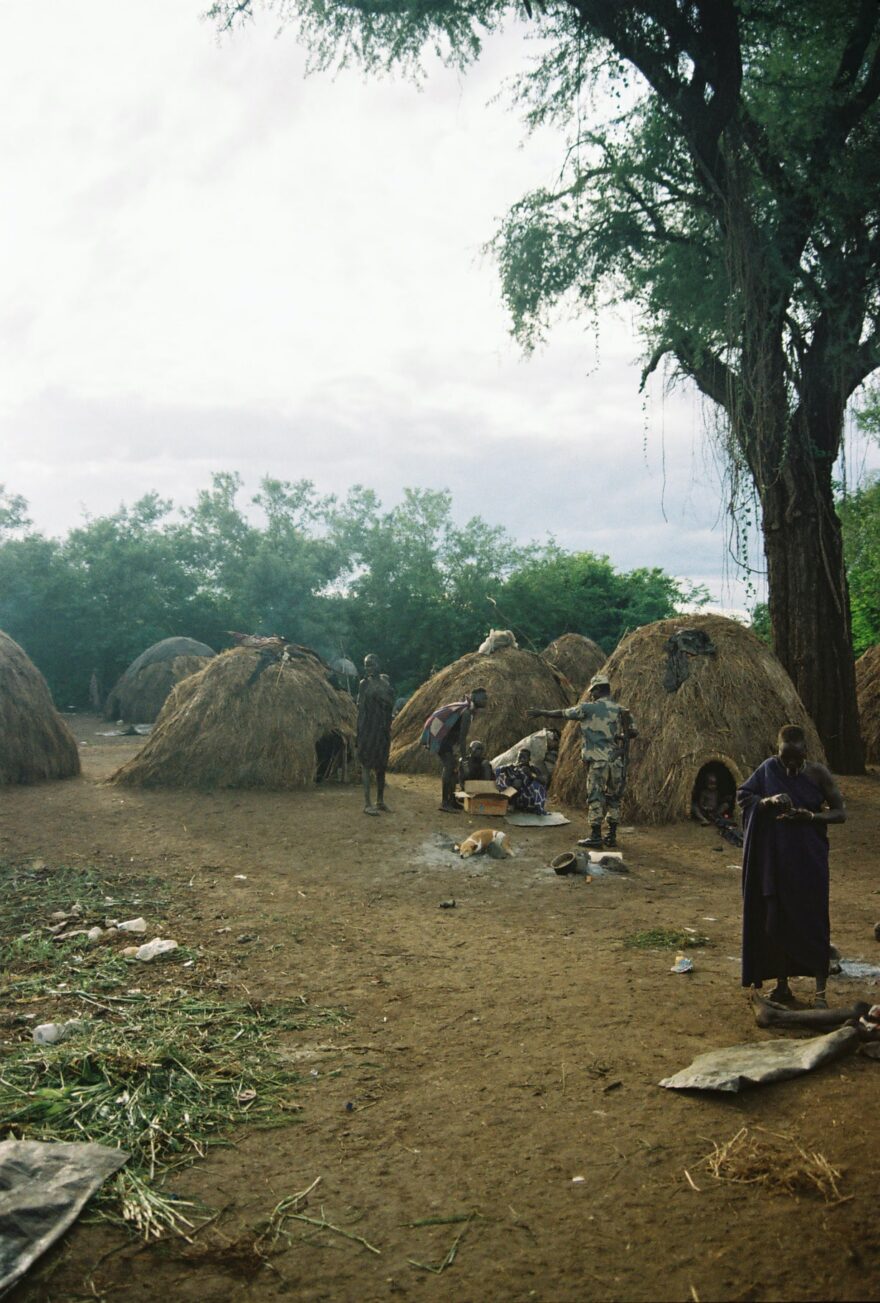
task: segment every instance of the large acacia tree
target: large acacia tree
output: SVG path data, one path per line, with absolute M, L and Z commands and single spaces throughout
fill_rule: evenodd
M 264 0 L 298 29 L 319 67 L 358 58 L 368 67 L 415 66 L 426 48 L 464 65 L 479 55 L 482 38 L 509 18 L 525 18 L 542 39 L 518 89 L 530 122 L 559 122 L 567 138 L 557 187 L 525 196 L 512 210 L 494 242 L 515 330 L 528 346 L 540 336 L 554 310 L 568 301 L 589 312 L 604 300 L 628 301 L 638 308 L 646 339 L 647 374 L 665 358 L 716 405 L 729 461 L 732 505 L 746 482 L 759 498 L 774 645 L 818 726 L 832 765 L 843 773 L 862 769 L 844 556 L 831 484 L 848 399 L 880 360 L 880 0 Z M 210 12 L 223 27 L 250 16 L 256 0 L 219 0 Z

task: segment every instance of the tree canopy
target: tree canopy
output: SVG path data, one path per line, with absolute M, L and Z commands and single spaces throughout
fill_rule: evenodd
M 509 213 L 494 243 L 514 330 L 527 347 L 539 340 L 560 307 L 591 312 L 609 300 L 634 305 L 644 332 L 647 374 L 665 358 L 718 406 L 729 468 L 732 509 L 752 490 L 760 500 L 774 644 L 820 729 L 831 763 L 841 770 L 861 768 L 845 566 L 831 479 L 848 398 L 880 363 L 880 11 L 875 0 L 525 0 L 265 0 L 264 5 L 294 27 L 318 68 L 358 61 L 371 70 L 417 70 L 426 51 L 463 66 L 478 57 L 484 38 L 514 16 L 526 20 L 539 39 L 537 60 L 522 74 L 516 93 L 528 123 L 558 124 L 562 147 L 558 185 L 524 196 Z M 209 12 L 223 29 L 254 15 L 258 0 L 217 0 Z
M 85 705 L 93 670 L 105 694 L 132 660 L 153 643 L 174 635 L 190 636 L 219 650 L 230 645 L 228 630 L 281 635 L 316 648 L 328 661 L 344 655 L 358 663 L 367 652 L 377 652 L 400 692 L 408 693 L 440 667 L 478 646 L 491 626 L 513 627 L 524 646 L 539 650 L 562 632 L 584 632 L 610 651 L 626 628 L 670 615 L 684 602 L 705 600 L 706 595 L 656 569 L 619 573 L 606 557 L 562 552 L 554 543 L 520 546 L 501 528 L 478 518 L 457 525 L 449 492 L 407 489 L 398 505 L 386 511 L 373 492 L 355 486 L 343 500 L 319 497 L 309 481 L 291 483 L 265 477 L 257 494 L 243 502 L 239 476 L 217 473 L 192 508 L 180 511 L 153 492 L 107 516 L 88 519 L 58 540 L 32 530 L 24 500 L 0 490 L 0 628 L 21 644 L 48 679 L 60 707 Z

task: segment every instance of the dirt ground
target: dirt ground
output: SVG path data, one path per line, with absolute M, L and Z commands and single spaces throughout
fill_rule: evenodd
M 166 935 L 228 961 L 245 993 L 264 1000 L 302 994 L 314 1005 L 344 1007 L 352 1018 L 330 1035 L 304 1033 L 295 1057 L 318 1073 L 299 1089 L 300 1121 L 277 1131 L 242 1130 L 233 1144 L 174 1174 L 169 1188 L 222 1210 L 202 1238 L 144 1246 L 106 1225 L 78 1225 L 11 1296 L 16 1302 L 99 1297 L 208 1303 L 292 1296 L 305 1300 L 695 1300 L 868 1299 L 880 1297 L 877 1106 L 880 1064 L 853 1056 L 800 1079 L 725 1098 L 666 1092 L 657 1083 L 708 1049 L 762 1038 L 739 986 L 739 853 L 696 824 L 634 829 L 622 839 L 631 874 L 588 882 L 554 876 L 548 861 L 584 834 L 584 816 L 571 810 L 569 827 L 510 830 L 515 859 L 459 861 L 436 840 L 489 822 L 438 813 L 439 780 L 391 776 L 388 816 L 364 818 L 358 788 L 336 784 L 296 794 L 232 791 L 211 794 L 117 789 L 101 782 L 142 744 L 139 738 L 99 738 L 100 720 L 80 714 L 69 718 L 83 744 L 81 779 L 0 791 L 0 855 L 161 874 L 172 893 Z M 842 780 L 849 811 L 846 827 L 832 829 L 832 938 L 847 958 L 880 962 L 872 927 L 880 915 L 876 849 L 880 832 L 880 777 Z M 746 1124 L 789 1135 L 844 1170 L 837 1206 L 713 1179 L 704 1157 Z M 380 1249 L 307 1227 L 269 1267 L 237 1248 L 281 1199 L 319 1178 L 308 1208 Z M 659 927 L 702 930 L 711 939 L 688 976 L 670 974 L 671 951 L 625 949 L 627 934 Z M 831 978 L 831 1003 L 879 997 L 877 989 Z M 438 1274 L 410 1262 L 439 1265 L 463 1229 L 453 1261 Z M 474 1212 L 469 1224 L 407 1225 Z

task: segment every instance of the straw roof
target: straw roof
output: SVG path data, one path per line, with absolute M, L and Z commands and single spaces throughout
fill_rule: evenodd
M 809 756 L 824 763 L 825 757 L 816 730 L 785 670 L 770 649 L 746 627 L 722 616 L 699 614 L 668 619 L 641 627 L 624 639 L 603 667 L 611 682 L 613 697 L 632 712 L 639 735 L 631 744 L 628 777 L 622 811 L 624 819 L 648 823 L 663 823 L 689 816 L 696 776 L 704 765 L 714 762 L 724 765 L 738 785 L 776 749 L 777 732 L 784 723 L 801 724 L 806 730 Z M 574 721 L 565 728 L 551 787 L 553 794 L 572 805 L 585 806 L 587 797 L 579 725 Z M 688 656 L 688 675 L 673 693 L 663 685 L 668 663 L 666 641 L 679 629 L 702 630 L 713 642 L 717 654 Z
M 46 681 L 20 646 L 5 633 L 0 632 L 0 784 L 32 783 L 45 779 L 70 777 L 80 773 L 80 756 L 76 741 L 68 727 L 56 710 Z
M 130 722 L 147 723 L 156 720 L 171 690 L 178 682 L 202 669 L 215 654 L 208 645 L 186 637 L 171 637 L 154 644 L 134 660 L 110 692 L 104 707 L 104 716 L 108 719 L 122 719 Z
M 280 664 L 249 648 L 236 648 L 212 658 L 203 669 L 175 686 L 142 750 L 111 777 L 110 782 L 127 785 L 210 789 L 224 787 L 262 787 L 279 790 L 308 786 L 317 778 L 319 748 L 335 747 L 347 755 L 354 742 L 356 714 L 351 698 L 333 688 L 320 664 L 302 658 Z
M 586 636 L 574 633 L 566 633 L 552 641 L 541 654 L 548 663 L 566 676 L 579 694 L 584 691 L 593 675 L 600 669 L 607 659 L 605 653 L 599 645 Z
M 572 705 L 577 695 L 569 681 L 537 654 L 520 649 L 504 648 L 491 655 L 469 653 L 435 675 L 412 695 L 393 721 L 389 767 L 400 772 L 417 773 L 436 773 L 437 760 L 419 743 L 425 720 L 438 707 L 461 699 L 476 687 L 484 687 L 488 694 L 488 706 L 480 712 L 472 726 L 472 735 L 484 741 L 488 757 L 503 752 L 522 737 L 535 731 L 536 723 L 526 713 L 529 706 L 556 708 Z
M 880 763 L 880 645 L 875 645 L 867 650 L 856 662 L 856 682 L 862 734 L 865 743 L 866 759 L 869 763 Z

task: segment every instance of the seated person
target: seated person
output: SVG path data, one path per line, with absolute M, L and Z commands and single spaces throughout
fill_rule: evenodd
M 497 787 L 501 792 L 511 788 L 515 789 L 515 794 L 510 798 L 509 809 L 513 811 L 543 815 L 547 813 L 546 805 L 547 791 L 537 769 L 531 762 L 531 752 L 523 747 L 517 754 L 514 764 L 504 766 L 496 770 L 495 777 Z
M 558 755 L 560 735 L 557 729 L 547 727 L 521 739 L 512 747 L 492 759 L 491 764 L 496 773 L 502 767 L 515 764 L 517 756 L 521 750 L 528 750 L 531 756 L 531 762 L 545 788 L 549 783 Z
M 693 818 L 703 826 L 716 826 L 724 838 L 739 847 L 744 843 L 732 813 L 733 801 L 720 790 L 717 773 L 711 770 L 704 775 L 699 783 L 692 805 L 691 813 Z
M 460 781 L 462 785 L 468 781 L 491 781 L 494 777 L 493 770 L 485 755 L 485 747 L 482 741 L 475 739 L 469 742 L 466 758 L 460 762 Z
M 704 777 L 696 793 L 692 806 L 692 817 L 705 826 L 713 824 L 719 816 L 730 819 L 732 812 L 732 801 L 724 796 L 719 789 L 717 773 L 710 771 Z

